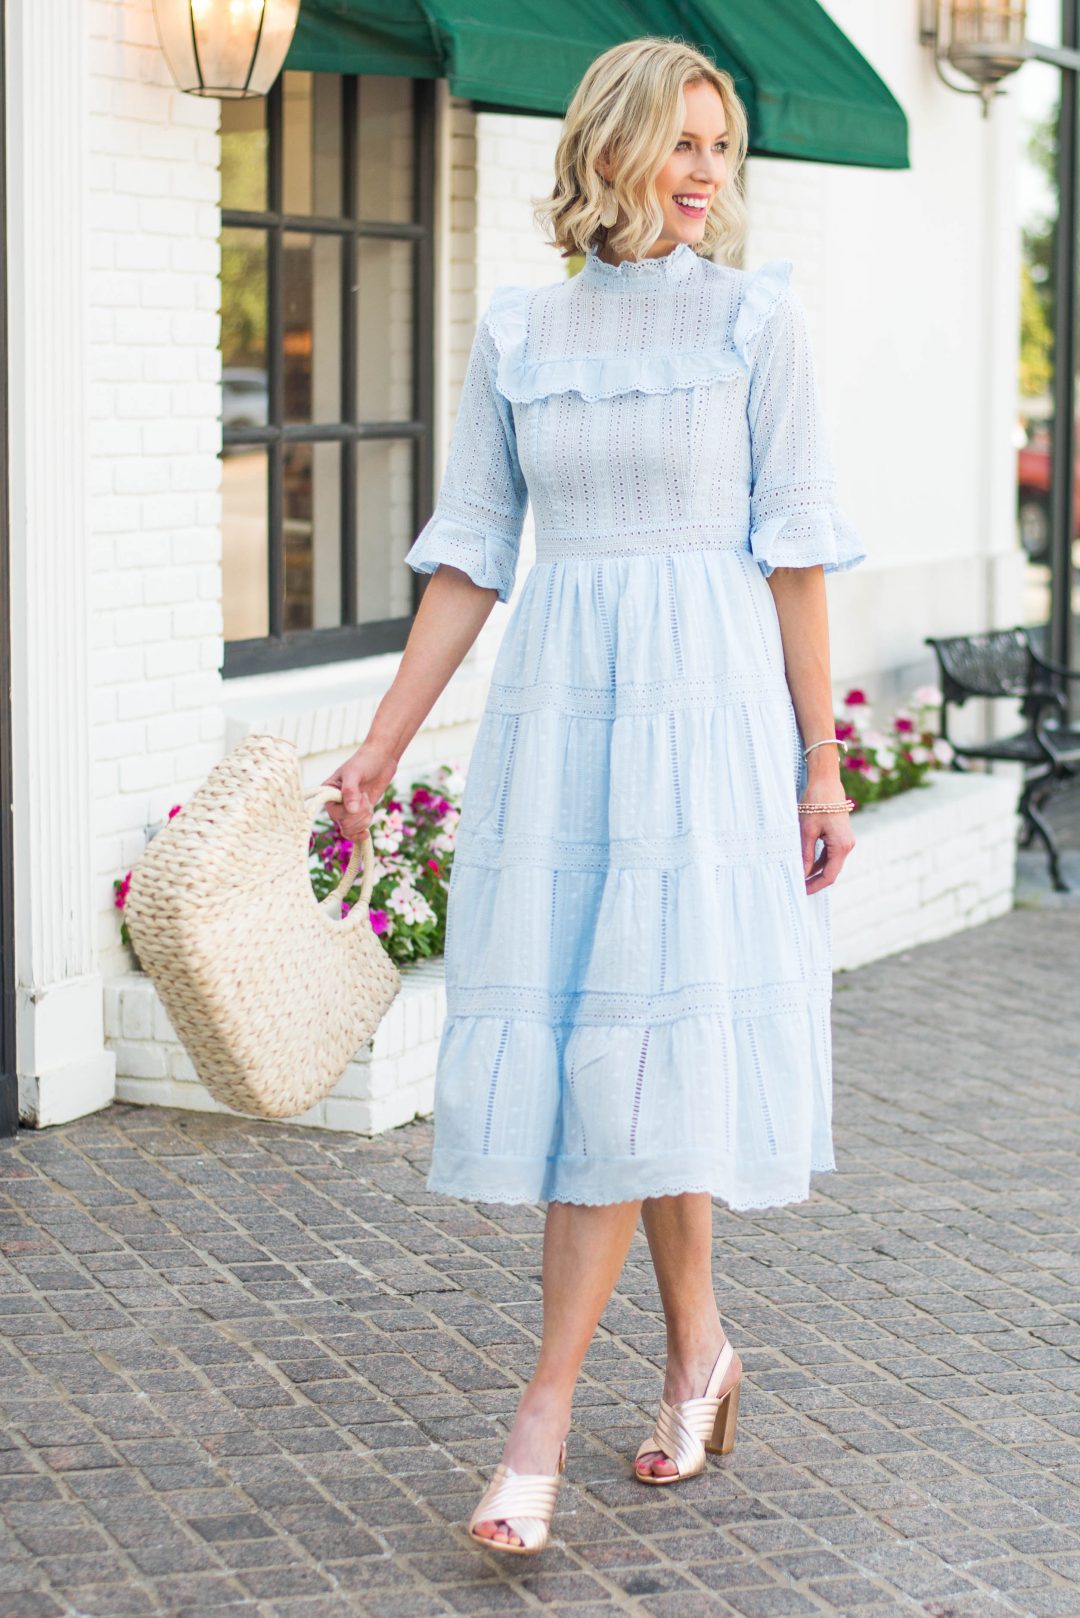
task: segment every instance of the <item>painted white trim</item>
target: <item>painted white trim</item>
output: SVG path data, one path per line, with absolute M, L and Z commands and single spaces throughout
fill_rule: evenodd
M 8 265 L 9 270 L 13 760 L 14 764 L 16 1027 L 21 1112 L 29 1123 L 58 1122 L 109 1102 L 113 1093 L 114 1057 L 104 1049 L 93 901 L 92 765 L 88 620 L 86 164 L 86 12 L 64 0 L 38 0 L 9 8 L 7 37 Z

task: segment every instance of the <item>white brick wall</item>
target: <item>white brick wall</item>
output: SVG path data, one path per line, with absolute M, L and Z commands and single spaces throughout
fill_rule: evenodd
M 106 978 L 131 963 L 120 941 L 111 885 L 143 850 L 146 831 L 202 779 L 222 753 L 220 572 L 218 280 L 218 105 L 176 92 L 159 48 L 150 0 L 91 0 L 89 7 L 89 461 L 96 842 L 95 890 L 100 906 L 99 948 Z

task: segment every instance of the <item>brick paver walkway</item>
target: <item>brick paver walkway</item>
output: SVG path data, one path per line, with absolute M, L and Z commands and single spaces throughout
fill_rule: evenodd
M 541 1210 L 459 1205 L 424 1192 L 429 1126 L 416 1124 L 373 1142 L 292 1127 L 126 1106 L 0 1147 L 0 1413 L 0 1618 L 259 1615 L 275 1618 L 398 1618 L 542 1611 L 563 1618 L 923 1614 L 923 1618 L 1078 1618 L 1080 1600 L 1080 1186 L 1077 1179 L 1080 907 L 1022 908 L 979 929 L 839 977 L 835 999 L 837 1175 L 818 1176 L 810 1202 L 762 1215 L 716 1210 L 715 1278 L 724 1321 L 746 1365 L 737 1450 L 682 1487 L 646 1491 L 628 1473 L 660 1393 L 664 1347 L 657 1293 L 641 1232 L 586 1363 L 551 1547 L 538 1562 L 501 1560 L 465 1541 L 461 1527 L 494 1463 L 538 1338 Z

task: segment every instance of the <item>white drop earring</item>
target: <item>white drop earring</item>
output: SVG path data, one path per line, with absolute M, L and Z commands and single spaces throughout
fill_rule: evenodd
M 599 218 L 599 223 L 606 228 L 610 228 L 616 223 L 618 216 L 618 203 L 613 186 L 608 184 L 604 203 Z

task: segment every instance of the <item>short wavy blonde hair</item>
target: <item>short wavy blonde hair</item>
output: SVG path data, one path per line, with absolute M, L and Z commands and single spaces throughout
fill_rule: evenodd
M 704 81 L 714 86 L 723 101 L 730 140 L 725 184 L 718 191 L 706 217 L 703 239 L 694 250 L 729 263 L 742 251 L 748 220 L 741 176 L 748 146 L 748 119 L 730 74 L 716 67 L 700 50 L 676 38 L 643 35 L 620 43 L 599 55 L 586 70 L 567 109 L 555 159 L 556 180 L 551 194 L 534 207 L 534 220 L 564 257 L 584 253 L 589 246 L 610 246 L 616 258 L 640 258 L 660 234 L 664 217 L 653 185 L 682 129 L 682 87 Z M 624 219 L 620 227 L 605 228 L 599 221 L 609 188 L 596 167 L 598 158 L 614 164 L 613 184 Z

